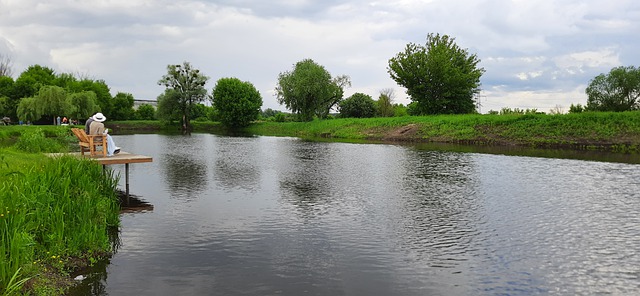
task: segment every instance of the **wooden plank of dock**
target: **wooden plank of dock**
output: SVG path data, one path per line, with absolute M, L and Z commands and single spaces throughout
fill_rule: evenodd
M 153 161 L 152 157 L 142 155 L 134 154 L 123 151 L 110 157 L 90 157 L 85 154 L 85 158 L 89 158 L 94 159 L 100 163 L 104 165 L 121 164 L 140 163 L 151 162 Z
M 83 158 L 96 160 L 98 162 L 103 165 L 121 164 L 140 163 L 152 162 L 153 161 L 152 157 L 142 155 L 134 154 L 127 152 L 123 151 L 110 157 L 95 156 L 91 156 L 86 152 Z M 81 152 L 74 152 L 70 153 L 51 153 L 48 155 L 52 156 L 73 155 L 78 157 L 82 157 Z

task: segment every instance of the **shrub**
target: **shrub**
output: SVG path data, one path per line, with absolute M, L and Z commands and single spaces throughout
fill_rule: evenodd
M 54 138 L 46 137 L 44 131 L 39 128 L 35 128 L 37 129 L 29 130 L 21 134 L 17 141 L 15 145 L 17 149 L 27 152 L 35 153 L 44 152 L 57 152 L 66 150 L 64 145 Z M 62 131 L 69 131 L 66 129 L 59 129 Z

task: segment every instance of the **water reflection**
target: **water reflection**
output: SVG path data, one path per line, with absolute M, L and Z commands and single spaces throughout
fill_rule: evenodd
M 162 150 L 163 155 L 159 160 L 162 164 L 162 168 L 165 176 L 164 180 L 168 185 L 172 193 L 172 197 L 184 200 L 191 200 L 197 197 L 200 192 L 206 189 L 209 181 L 207 174 L 206 155 L 203 151 L 207 151 L 206 138 L 200 134 L 187 135 L 168 137 L 161 137 L 162 141 L 161 146 L 166 148 Z
M 117 140 L 127 144 L 138 141 L 160 144 L 148 147 L 141 145 L 140 153 L 154 156 L 154 163 L 141 167 L 144 173 L 132 175 L 132 191 L 153 203 L 154 211 L 139 215 L 123 214 L 121 239 L 122 245 L 107 270 L 109 276 L 103 279 L 108 295 L 196 295 L 216 293 L 227 295 L 408 295 L 583 294 L 632 294 L 638 290 L 640 228 L 640 172 L 635 165 L 570 160 L 425 150 L 409 146 L 306 142 L 290 138 L 257 137 L 235 138 L 194 134 L 189 137 L 148 135 Z M 169 172 L 179 164 L 199 165 L 184 184 L 176 184 L 183 177 Z M 189 202 L 182 202 L 174 196 L 190 197 Z
M 399 228 L 403 242 L 402 246 L 417 256 L 424 257 L 430 266 L 438 268 L 452 268 L 451 273 L 461 272 L 469 267 L 461 263 L 468 261 L 475 248 L 472 243 L 479 239 L 476 225 L 484 223 L 483 218 L 480 213 L 483 200 L 476 197 L 476 173 L 472 155 L 460 153 L 444 153 L 420 150 L 408 150 L 403 163 L 406 173 L 403 177 L 402 208 L 404 218 Z
M 299 208 L 304 213 L 310 215 L 319 214 L 322 209 L 322 205 L 326 203 L 330 203 L 334 197 L 331 191 L 333 187 L 329 178 L 337 168 L 333 166 L 338 161 L 333 158 L 331 150 L 331 146 L 324 143 L 314 143 L 296 142 L 289 146 L 283 151 L 284 155 L 281 159 L 285 159 L 287 161 L 278 163 L 278 178 L 282 197 Z
M 245 190 L 255 190 L 257 184 L 260 180 L 261 176 L 258 166 L 260 165 L 261 147 L 257 145 L 255 139 L 249 138 L 233 137 L 226 141 L 218 141 L 216 147 L 214 154 L 208 156 L 215 157 L 215 179 L 221 186 L 227 189 L 232 189 L 237 188 Z
M 208 179 L 207 176 L 207 167 L 203 164 L 193 159 L 188 155 L 179 155 L 174 153 L 169 157 L 164 157 L 163 166 L 165 176 L 165 180 L 168 184 L 169 188 L 172 192 L 172 196 L 175 198 L 187 200 L 193 199 L 199 192 L 204 190 L 207 186 Z

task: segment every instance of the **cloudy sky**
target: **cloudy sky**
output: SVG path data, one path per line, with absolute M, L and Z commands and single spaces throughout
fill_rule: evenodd
M 397 103 L 409 103 L 405 91 L 392 80 L 387 72 L 388 60 L 404 49 L 408 42 L 423 44 L 428 33 L 446 34 L 455 38 L 458 45 L 477 55 L 486 71 L 482 78 L 481 112 L 504 108 L 535 108 L 544 112 L 559 105 L 567 110 L 571 103 L 587 103 L 584 91 L 590 79 L 617 66 L 640 66 L 640 1 L 632 0 L 476 0 L 344 0 L 47 0 L 0 0 L 0 53 L 12 57 L 14 78 L 31 65 L 38 64 L 52 68 L 58 73 L 75 73 L 106 81 L 112 93 L 129 92 L 139 99 L 155 99 L 164 89 L 156 83 L 166 71 L 166 65 L 187 61 L 211 78 L 207 86 L 210 92 L 219 78 L 234 77 L 253 83 L 263 96 L 264 108 L 286 110 L 276 102 L 274 91 L 279 73 L 290 70 L 296 62 L 309 57 L 324 66 L 333 75 L 349 75 L 353 86 L 345 90 L 347 96 L 357 92 L 369 94 L 376 99 L 381 89 L 394 88 Z

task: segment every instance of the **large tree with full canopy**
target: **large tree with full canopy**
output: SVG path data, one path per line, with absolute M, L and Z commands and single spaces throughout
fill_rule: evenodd
M 344 100 L 340 102 L 339 107 L 340 116 L 344 118 L 354 117 L 357 118 L 366 118 L 373 117 L 377 114 L 377 109 L 376 102 L 372 98 L 372 97 L 363 93 L 355 93 Z
M 343 98 L 344 88 L 350 85 L 350 80 L 348 76 L 344 75 L 333 78 L 329 72 L 322 66 L 309 59 L 305 59 L 295 64 L 294 69 L 283 73 L 279 73 L 278 83 L 276 90 L 277 99 L 279 103 L 284 105 L 293 112 L 297 114 L 298 118 L 303 121 L 309 121 L 313 119 L 314 115 L 323 118 L 327 116 L 332 108 L 338 104 Z
M 640 109 L 640 76 L 640 69 L 633 66 L 626 67 L 622 66 L 612 69 L 607 75 L 601 74 L 592 79 L 585 91 L 588 96 L 587 106 L 587 110 L 600 111 L 627 111 Z
M 455 43 L 455 39 L 446 35 L 428 34 L 425 46 L 412 43 L 408 44 L 404 50 L 389 60 L 388 71 L 392 78 L 400 85 L 406 88 L 411 100 L 417 102 L 418 114 L 457 114 L 472 113 L 477 109 L 475 99 L 480 90 L 480 78 L 485 71 L 483 68 L 478 68 L 479 60 L 475 54 L 469 54 L 467 50 L 461 48 Z
M 212 92 L 212 105 L 218 113 L 219 118 L 222 124 L 228 127 L 234 128 L 247 126 L 253 121 L 257 119 L 262 105 L 262 97 L 254 85 L 249 82 L 244 82 L 236 78 L 221 78 L 216 84 Z
M 172 90 L 172 95 L 168 96 L 164 96 L 164 100 L 171 99 L 175 99 L 178 107 L 181 113 L 183 130 L 187 131 L 191 131 L 190 118 L 191 110 L 195 104 L 203 101 L 206 97 L 207 93 L 205 85 L 209 78 L 203 74 L 197 69 L 193 68 L 190 63 L 185 61 L 182 65 L 167 65 L 167 74 L 162 77 L 157 84 L 165 86 L 167 90 Z
M 70 104 L 74 107 L 72 112 L 65 113 L 75 119 L 85 119 L 94 114 L 100 111 L 100 107 L 98 104 L 98 100 L 96 94 L 92 91 L 81 91 L 83 92 L 74 93 L 70 95 L 68 99 Z

